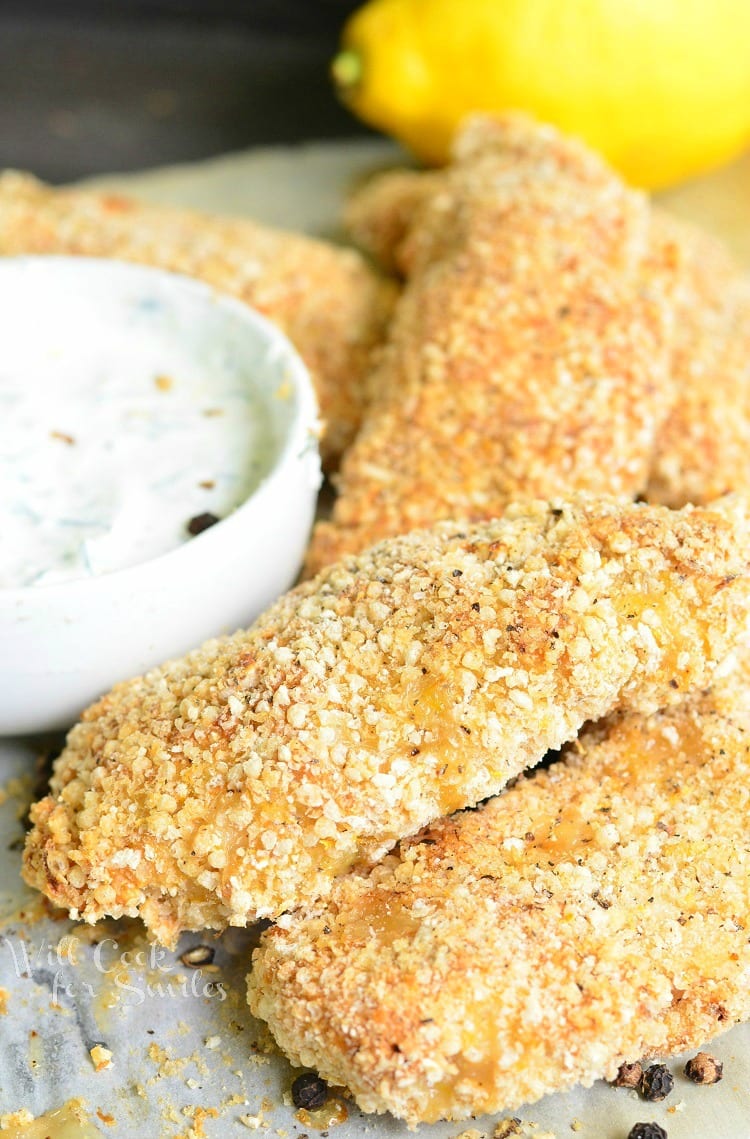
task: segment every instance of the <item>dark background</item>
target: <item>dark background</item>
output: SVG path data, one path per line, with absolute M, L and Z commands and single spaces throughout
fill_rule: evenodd
M 93 174 L 203 158 L 252 145 L 363 134 L 365 129 L 335 101 L 327 71 L 345 17 L 359 5 L 355 0 L 9 0 L 0 0 L 0 166 L 27 169 L 54 183 Z

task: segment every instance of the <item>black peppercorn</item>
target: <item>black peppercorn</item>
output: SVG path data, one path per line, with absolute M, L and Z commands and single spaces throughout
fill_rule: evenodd
M 694 1082 L 700 1084 L 711 1084 L 719 1082 L 723 1076 L 723 1065 L 708 1053 L 698 1052 L 696 1056 L 688 1061 L 684 1070 L 687 1077 Z
M 313 1072 L 302 1074 L 295 1079 L 292 1085 L 292 1098 L 294 1106 L 299 1109 L 316 1110 L 324 1106 L 328 1098 L 329 1090 L 326 1081 Z
M 628 1134 L 628 1139 L 668 1139 L 667 1132 L 660 1126 L 653 1122 L 641 1123 L 635 1124 Z
M 674 1081 L 673 1076 L 666 1066 L 659 1064 L 654 1064 L 644 1071 L 641 1081 L 640 1091 L 644 1098 L 655 1103 L 664 1099 L 673 1091 Z
M 639 1088 L 643 1077 L 643 1069 L 641 1063 L 637 1061 L 633 1063 L 624 1063 L 620 1066 L 617 1076 L 613 1082 L 616 1087 Z
M 209 512 L 205 512 L 191 518 L 186 525 L 186 529 L 191 536 L 196 536 L 217 523 L 221 520 L 214 514 Z

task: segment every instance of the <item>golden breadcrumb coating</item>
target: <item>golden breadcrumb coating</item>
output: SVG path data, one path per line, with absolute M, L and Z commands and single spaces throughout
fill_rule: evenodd
M 660 223 L 681 246 L 681 270 L 677 294 L 672 369 L 675 404 L 656 437 L 653 467 L 645 497 L 676 508 L 688 502 L 707 503 L 729 491 L 750 491 L 750 280 L 742 274 L 724 247 L 706 234 L 662 216 Z
M 583 723 L 622 706 L 653 710 L 704 684 L 747 624 L 750 613 L 750 502 L 738 498 L 686 512 L 583 498 L 511 507 L 503 519 L 459 531 L 451 524 L 389 541 L 323 573 L 281 599 L 248 631 L 208 643 L 188 656 L 117 687 L 83 715 L 57 762 L 49 796 L 34 806 L 25 857 L 25 879 L 81 919 L 140 914 L 157 939 L 171 944 L 181 929 L 220 928 L 278 914 L 327 892 L 333 878 L 361 859 L 373 859 L 434 818 L 479 801 L 576 734 Z
M 708 234 L 656 211 L 656 233 L 678 248 L 676 288 L 672 298 L 674 317 L 671 349 L 672 409 L 656 435 L 650 476 L 645 499 L 678 508 L 688 502 L 707 503 L 725 493 L 750 489 L 750 283 L 724 246 Z M 445 173 L 396 170 L 380 175 L 363 186 L 350 201 L 346 218 L 351 238 L 388 269 L 405 272 L 409 229 L 418 224 L 426 200 L 440 192 Z
M 0 177 L 0 255 L 59 254 L 111 257 L 158 267 L 197 278 L 248 303 L 271 319 L 290 337 L 310 369 L 317 392 L 324 424 L 323 457 L 329 464 L 345 449 L 359 424 L 364 403 L 364 386 L 373 347 L 381 341 L 394 299 L 394 287 L 377 276 L 356 251 L 338 248 L 308 237 L 263 227 L 249 220 L 211 217 L 185 210 L 155 207 L 109 192 L 49 188 L 28 175 L 8 171 Z
M 263 936 L 249 980 L 249 1002 L 293 1061 L 349 1088 L 364 1111 L 390 1112 L 413 1123 L 505 1110 L 583 1081 L 614 1077 L 620 1064 L 651 1054 L 679 1053 L 750 1016 L 750 843 L 750 652 L 743 648 L 739 669 L 716 680 L 713 689 L 654 716 L 624 713 L 588 730 L 548 769 L 524 778 L 480 808 L 439 822 L 365 875 L 347 874 L 335 883 L 329 900 L 284 918 Z
M 344 225 L 349 238 L 389 273 L 401 275 L 404 271 L 400 259 L 400 246 L 413 224 L 418 209 L 435 193 L 441 189 L 444 179 L 444 171 L 421 171 L 397 168 L 375 176 L 358 187 L 348 200 L 344 214 Z
M 332 520 L 318 525 L 309 556 L 310 571 L 386 537 L 443 519 L 479 520 L 497 515 L 508 501 L 580 490 L 633 496 L 645 487 L 655 434 L 673 402 L 668 368 L 675 247 L 652 233 L 650 209 L 644 196 L 627 189 L 596 156 L 549 128 L 516 118 L 471 120 L 459 139 L 456 163 L 420 207 L 398 255 L 408 276 L 372 386 L 372 402 L 362 428 L 342 465 Z

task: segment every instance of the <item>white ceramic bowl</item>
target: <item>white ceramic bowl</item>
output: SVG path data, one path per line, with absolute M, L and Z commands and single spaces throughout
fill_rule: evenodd
M 266 475 L 244 503 L 215 525 L 163 554 L 129 568 L 59 583 L 0 589 L 0 735 L 40 732 L 70 726 L 85 706 L 116 683 L 186 651 L 210 637 L 245 626 L 295 581 L 312 522 L 321 475 L 317 444 L 317 406 L 308 373 L 287 339 L 268 321 L 235 300 L 218 295 L 200 283 L 161 271 L 108 261 L 61 257 L 0 258 L 0 310 L 5 329 L 29 324 L 29 305 L 33 305 L 34 347 L 63 334 L 68 352 L 83 344 L 98 321 L 126 321 L 134 303 L 154 299 L 161 315 L 158 334 L 201 351 L 218 343 L 231 343 L 239 382 L 252 384 L 268 415 L 274 438 Z M 8 367 L 0 338 L 0 369 Z

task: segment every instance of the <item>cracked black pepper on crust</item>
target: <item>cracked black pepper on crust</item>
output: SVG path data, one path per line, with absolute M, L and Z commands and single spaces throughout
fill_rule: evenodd
M 208 643 L 186 657 L 116 688 L 86 712 L 56 763 L 49 796 L 34 806 L 23 871 L 28 882 L 85 920 L 139 914 L 158 938 L 171 944 L 181 929 L 219 928 L 277 914 L 327 892 L 333 878 L 361 858 L 374 858 L 436 817 L 477 802 L 575 735 L 584 722 L 623 706 L 652 710 L 707 682 L 747 623 L 750 606 L 750 506 L 739 498 L 680 513 L 610 500 L 580 499 L 512 506 L 502 519 L 458 531 L 450 524 L 389 541 L 334 567 L 282 598 L 248 631 Z
M 750 804 L 750 650 L 746 645 L 711 689 L 652 716 L 624 712 L 586 730 L 552 767 L 524 777 L 479 809 L 439 821 L 368 872 L 340 877 L 327 900 L 283 918 L 263 935 L 249 979 L 249 1001 L 293 1062 L 313 1068 L 331 1082 L 348 1087 L 363 1110 L 391 1113 L 412 1123 L 508 1110 L 576 1083 L 614 1077 L 622 1063 L 639 1056 L 678 1054 L 750 1016 L 747 976 L 750 969 L 750 849 L 746 838 Z

